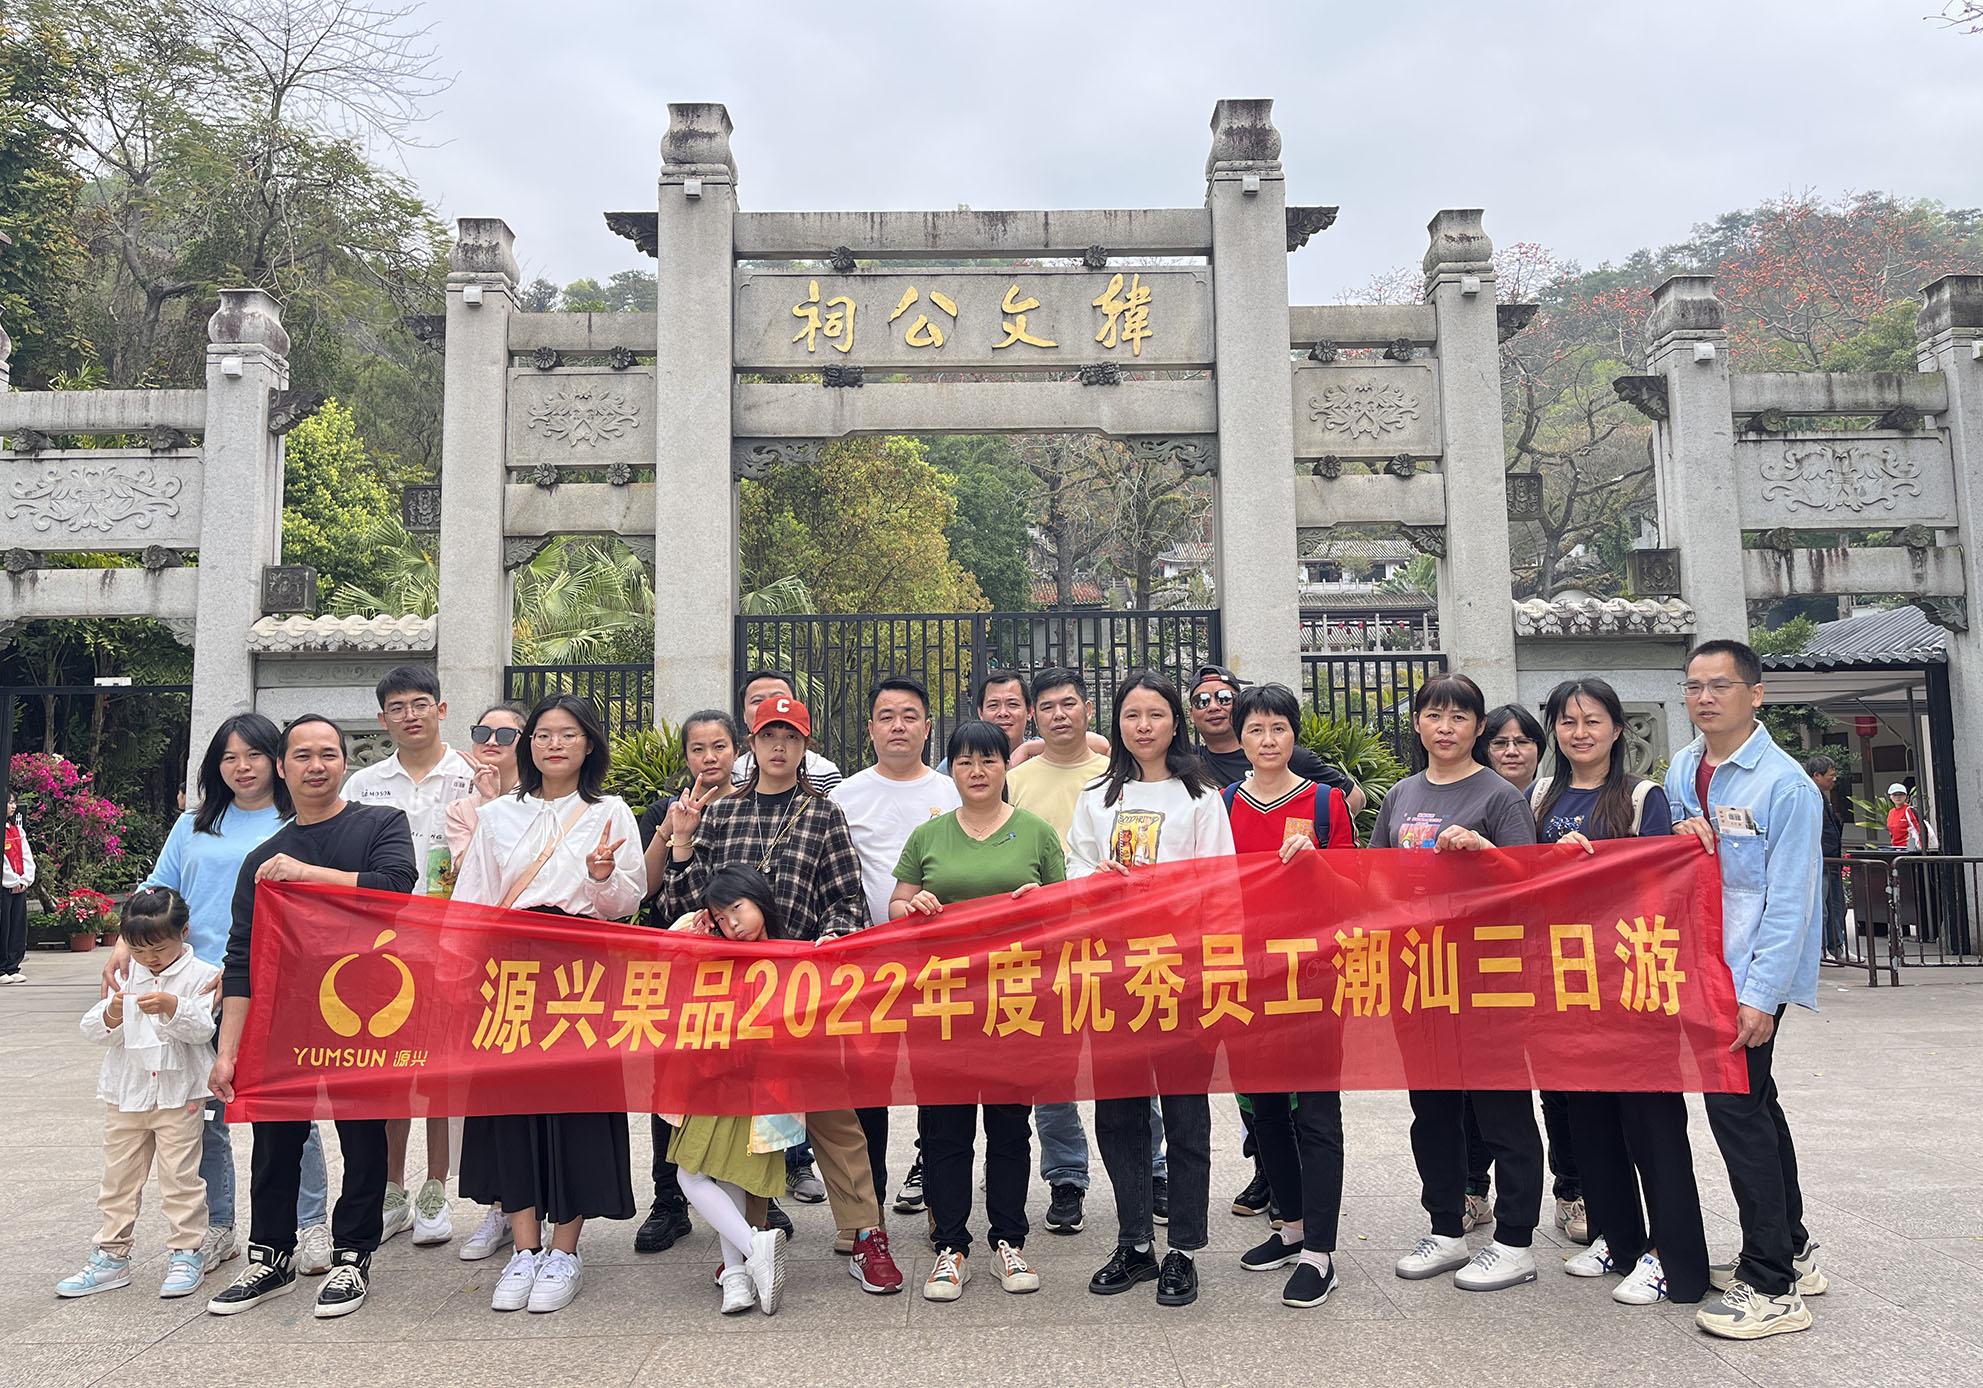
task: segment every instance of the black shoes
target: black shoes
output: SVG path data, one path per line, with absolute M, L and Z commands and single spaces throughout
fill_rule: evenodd
M 1106 1265 L 1091 1278 L 1089 1290 L 1096 1295 L 1113 1295 L 1123 1293 L 1142 1283 L 1158 1278 L 1159 1267 L 1153 1252 L 1149 1250 L 1138 1251 L 1132 1247 L 1118 1246 Z
M 314 1312 L 315 1318 L 334 1318 L 349 1314 L 362 1307 L 368 1291 L 370 1254 L 352 1249 L 338 1249 L 334 1251 L 331 1271 L 319 1291 Z
M 1241 1255 L 1241 1264 L 1246 1270 L 1263 1271 L 1277 1270 L 1299 1260 L 1302 1251 L 1301 1244 L 1286 1244 L 1277 1231 L 1270 1233 L 1265 1241 Z
M 1336 1287 L 1337 1277 L 1332 1257 L 1330 1269 L 1325 1273 L 1317 1269 L 1312 1263 L 1300 1262 L 1285 1286 L 1282 1296 L 1283 1304 L 1291 1307 L 1309 1308 L 1321 1305 Z
M 1050 1202 L 1045 1217 L 1045 1227 L 1049 1233 L 1068 1235 L 1080 1232 L 1084 1226 L 1084 1193 L 1082 1189 L 1069 1183 L 1052 1186 Z
M 1158 1306 L 1180 1307 L 1193 1303 L 1198 1297 L 1198 1276 L 1194 1259 L 1183 1251 L 1170 1250 L 1162 1262 L 1156 1298 Z
M 665 1251 L 691 1232 L 693 1227 L 686 1206 L 657 1199 L 635 1235 L 634 1248 L 637 1253 L 652 1253 Z
M 794 1237 L 794 1227 L 790 1218 L 780 1207 L 775 1199 L 767 1201 L 766 1225 L 768 1229 L 778 1230 L 787 1241 Z
M 250 1244 L 248 1250 L 248 1266 L 232 1283 L 208 1300 L 207 1311 L 217 1315 L 229 1315 L 244 1312 L 265 1301 L 292 1291 L 297 1283 L 292 1254 L 279 1252 L 267 1246 Z
M 1155 1223 L 1161 1225 L 1169 1225 L 1169 1202 L 1167 1177 L 1157 1176 L 1152 1178 L 1152 1218 Z
M 1256 1160 L 1254 1175 L 1247 1187 L 1233 1199 L 1231 1211 L 1236 1217 L 1252 1217 L 1267 1213 L 1272 1201 L 1272 1191 L 1266 1176 Z

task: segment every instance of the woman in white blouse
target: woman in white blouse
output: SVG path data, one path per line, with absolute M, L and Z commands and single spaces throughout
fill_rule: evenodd
M 631 916 L 645 895 L 646 883 L 634 816 L 622 800 L 601 792 L 610 763 L 607 736 L 590 701 L 559 693 L 539 702 L 523 728 L 516 792 L 483 806 L 455 885 L 454 900 L 619 922 Z M 516 1248 L 492 1295 L 492 1309 L 552 1312 L 570 1303 L 583 1284 L 578 1239 L 586 1218 L 630 1219 L 635 1215 L 626 1114 L 562 1114 L 470 1117 L 464 1134 L 461 1194 L 508 1212 Z M 544 1221 L 556 1225 L 549 1248 L 542 1240 Z

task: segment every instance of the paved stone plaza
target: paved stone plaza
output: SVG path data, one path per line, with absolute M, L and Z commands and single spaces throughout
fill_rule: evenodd
M 1008 1297 L 983 1267 L 958 1304 L 930 1305 L 918 1293 L 931 1261 L 918 1216 L 900 1220 L 896 1248 L 911 1290 L 889 1299 L 862 1295 L 832 1255 L 825 1207 L 796 1207 L 798 1262 L 780 1314 L 721 1318 L 710 1277 L 717 1254 L 706 1228 L 666 1255 L 635 1256 L 631 1224 L 601 1224 L 586 1233 L 587 1285 L 577 1302 L 557 1315 L 492 1314 L 487 1299 L 502 1259 L 464 1265 L 451 1247 L 416 1250 L 403 1235 L 378 1256 L 370 1304 L 341 1322 L 312 1319 L 313 1279 L 293 1296 L 228 1321 L 205 1315 L 203 1297 L 161 1302 L 163 1221 L 148 1190 L 132 1287 L 81 1301 L 58 1302 L 52 1284 L 80 1264 L 95 1229 L 101 1119 L 93 1093 L 97 1054 L 77 1031 L 102 957 L 33 952 L 26 984 L 0 990 L 0 1098 L 13 1116 L 0 1131 L 0 1227 L 7 1229 L 5 1275 L 0 1281 L 0 1385 L 328 1384 L 364 1388 L 388 1384 L 922 1384 L 933 1380 L 1085 1385 L 1362 1384 L 1444 1381 L 1540 1388 L 1556 1384 L 1957 1386 L 1983 1377 L 1983 1116 L 1973 1098 L 1983 1073 L 1983 981 L 1959 971 L 1915 971 L 1897 992 L 1825 970 L 1822 1017 L 1794 1016 L 1777 1071 L 1800 1143 L 1811 1225 L 1832 1283 L 1811 1332 L 1750 1345 L 1713 1341 L 1693 1329 L 1691 1308 L 1628 1309 L 1610 1302 L 1609 1285 L 1561 1275 L 1562 1243 L 1539 1236 L 1540 1283 L 1493 1296 L 1395 1279 L 1390 1262 L 1421 1230 L 1402 1094 L 1354 1095 L 1345 1102 L 1349 1158 L 1342 1234 L 1343 1285 L 1324 1308 L 1302 1313 L 1278 1304 L 1282 1275 L 1243 1272 L 1236 1255 L 1265 1234 L 1265 1220 L 1232 1218 L 1225 1204 L 1246 1179 L 1233 1104 L 1216 1099 L 1213 1243 L 1201 1260 L 1203 1295 L 1190 1309 L 1160 1312 L 1149 1288 L 1104 1301 L 1084 1286 L 1108 1252 L 1114 1223 L 1105 1184 L 1090 1196 L 1088 1230 L 1069 1238 L 1035 1232 L 1028 1249 L 1046 1283 L 1037 1295 Z M 1738 1241 L 1727 1187 L 1697 1105 L 1693 1127 L 1711 1245 L 1720 1257 Z M 898 1110 L 894 1173 L 906 1166 L 911 1116 Z M 249 1135 L 237 1135 L 244 1216 Z M 646 1171 L 646 1132 L 635 1125 L 634 1170 Z M 474 1211 L 457 1201 L 457 1229 L 473 1225 Z M 1037 1232 L 1046 1194 L 1036 1187 L 1032 1215 Z

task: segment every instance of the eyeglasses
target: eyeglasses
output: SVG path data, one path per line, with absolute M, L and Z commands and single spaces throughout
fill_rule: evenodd
M 1490 751 L 1498 752 L 1518 750 L 1522 748 L 1536 746 L 1535 741 L 1525 737 L 1495 739 L 1488 744 Z
M 1751 687 L 1752 682 L 1735 680 L 1724 678 L 1719 678 L 1705 682 L 1688 680 L 1680 686 L 1687 698 L 1699 698 L 1705 693 L 1711 693 L 1718 698 L 1726 697 L 1733 689 Z
M 1230 688 L 1207 693 L 1192 693 L 1190 702 L 1194 709 L 1203 710 L 1209 708 L 1215 703 L 1221 707 L 1229 707 L 1236 701 L 1236 694 Z
M 402 722 L 411 718 L 426 717 L 440 706 L 433 700 L 424 698 L 407 703 L 394 703 L 386 705 L 382 711 L 387 719 L 397 722 Z
M 470 730 L 471 741 L 478 746 L 493 741 L 500 747 L 508 747 L 514 745 L 522 735 L 519 729 L 507 727 L 494 727 L 484 724 L 476 724 Z
M 585 734 L 580 731 L 569 731 L 553 732 L 540 730 L 533 734 L 531 740 L 534 746 L 563 747 L 585 739 Z

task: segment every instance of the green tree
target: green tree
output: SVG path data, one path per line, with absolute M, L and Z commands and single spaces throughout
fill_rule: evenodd
M 310 565 L 318 571 L 321 591 L 328 592 L 345 585 L 362 586 L 378 582 L 383 557 L 376 536 L 380 521 L 395 515 L 398 503 L 358 434 L 350 411 L 333 399 L 288 433 L 284 475 L 283 562 Z
M 1822 369 L 1828 371 L 1911 373 L 1916 372 L 1916 330 L 1917 303 L 1912 297 L 1903 299 L 1871 315 L 1865 330 L 1837 342 L 1825 352 Z
M 1032 542 L 1027 528 L 1025 500 L 1031 478 L 1008 438 L 1001 436 L 941 436 L 924 440 L 932 465 L 950 477 L 957 510 L 945 532 L 953 558 L 971 574 L 993 608 L 1004 612 L 1030 609 L 1032 575 L 1027 559 Z
M 83 181 L 68 160 L 66 137 L 41 114 L 49 107 L 74 102 L 73 56 L 55 29 L 0 19 L 0 230 L 9 240 L 0 253 L 0 325 L 13 339 L 12 377 L 16 388 L 44 388 L 52 378 L 80 364 L 88 349 L 68 325 L 67 302 L 81 278 L 87 254 L 77 228 L 76 207 Z

